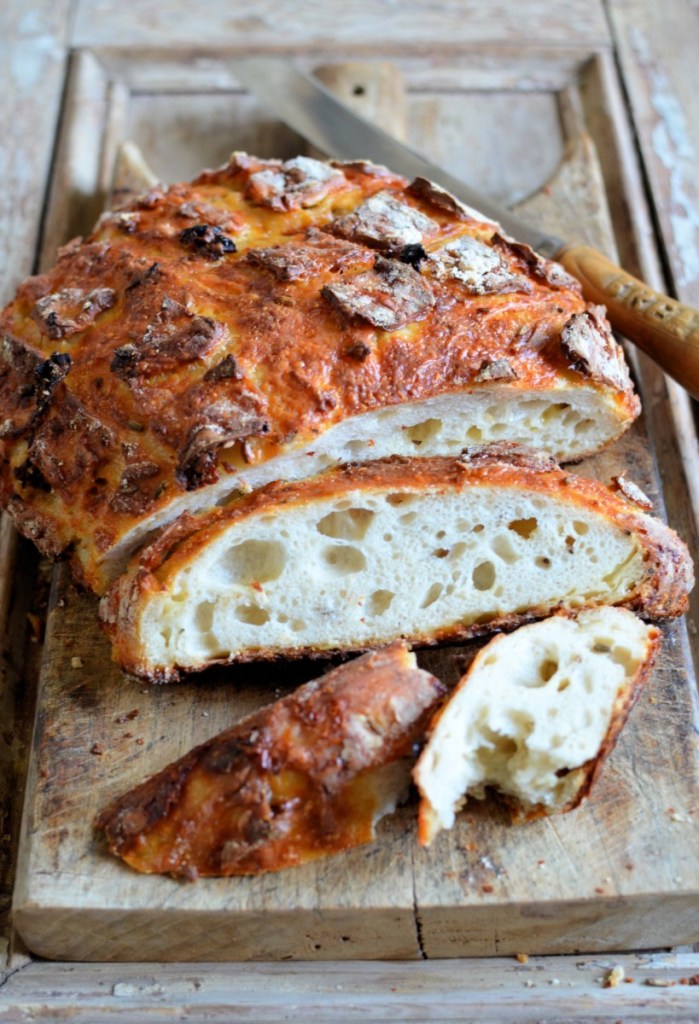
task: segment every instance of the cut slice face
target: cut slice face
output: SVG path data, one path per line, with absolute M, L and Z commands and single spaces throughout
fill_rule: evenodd
M 558 615 L 493 639 L 481 650 L 431 726 L 429 739 L 414 769 L 414 779 L 420 792 L 419 839 L 427 847 L 441 829 L 452 828 L 458 808 L 470 797 L 482 798 L 490 786 L 505 798 L 516 821 L 575 808 L 588 793 L 606 755 L 611 749 L 650 671 L 660 643 L 660 632 L 627 610 L 607 607 L 583 611 L 576 618 Z
M 199 876 L 250 875 L 289 867 L 373 840 L 375 822 L 394 809 L 409 788 L 413 745 L 420 737 L 445 690 L 435 677 L 416 667 L 415 658 L 404 644 L 398 644 L 350 662 L 260 710 L 194 750 L 113 803 L 101 816 L 97 825 L 105 831 L 111 850 L 141 873 L 168 873 L 193 879 Z
M 335 470 L 299 484 L 274 484 L 209 515 L 184 519 L 145 551 L 103 601 L 102 612 L 114 639 L 117 657 L 130 672 L 161 680 L 217 662 L 375 647 L 399 637 L 421 644 L 468 636 L 546 615 L 557 609 L 622 603 L 652 616 L 677 615 L 684 609 L 693 574 L 686 548 L 674 533 L 619 493 L 598 483 L 564 473 L 545 457 L 504 447 L 460 459 L 390 460 Z

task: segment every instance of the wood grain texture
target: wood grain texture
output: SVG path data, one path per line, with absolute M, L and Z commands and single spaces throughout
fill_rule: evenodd
M 614 948 L 674 942 L 695 934 L 699 870 L 695 855 L 699 798 L 695 736 L 696 700 L 683 623 L 668 626 L 665 654 L 591 800 L 584 808 L 566 817 L 510 829 L 494 805 L 476 805 L 429 851 L 419 851 L 415 841 L 415 808 L 411 804 L 381 825 L 377 844 L 284 873 L 254 879 L 204 880 L 192 886 L 136 875 L 108 856 L 92 828 L 93 817 L 111 798 L 284 689 L 321 673 L 323 665 L 230 668 L 169 688 L 151 689 L 121 676 L 109 658 L 108 646 L 97 630 L 95 600 L 77 593 L 60 570 L 54 584 L 25 819 L 25 834 L 15 900 L 16 924 L 38 953 L 66 958 L 171 960 L 398 958 Z M 589 241 L 606 248 L 610 244 L 593 147 L 579 143 L 557 177 L 528 205 L 547 229 L 560 231 L 584 215 Z M 657 480 L 642 422 L 619 445 L 585 464 L 583 471 L 605 479 L 625 471 L 658 501 Z M 109 106 L 109 95 L 87 64 L 75 82 L 75 109 L 80 109 L 80 89 Z M 425 665 L 440 674 L 457 674 L 459 649 L 424 655 Z M 170 114 L 177 141 L 156 143 L 172 155 L 186 140 L 186 120 L 180 129 Z M 95 193 L 101 188 L 104 160 L 91 151 Z M 204 146 L 207 136 L 204 106 L 198 108 L 196 128 Z M 220 112 L 213 110 L 213 149 L 221 144 Z M 503 130 L 485 120 L 480 127 L 485 134 Z M 170 110 L 182 111 L 182 98 L 169 98 Z M 67 142 L 61 166 L 71 165 L 71 146 Z M 468 157 L 469 137 L 463 133 L 463 159 Z
M 65 41 L 69 0 L 43 0 L 30 6 L 17 0 L 6 0 L 0 11 L 0 134 L 5 143 L 0 149 L 0 236 L 3 240 L 3 272 L 0 287 L 0 300 L 4 305 L 18 283 L 34 269 L 43 213 L 43 201 L 59 114 L 65 63 Z M 27 616 L 37 558 L 26 544 L 20 541 L 3 515 L 0 524 L 0 971 L 10 942 L 8 917 L 21 809 L 17 794 L 22 792 L 33 711 L 34 692 L 31 683 L 32 662 L 27 648 Z
M 395 4 L 385 0 L 356 0 L 351 4 L 330 5 L 321 0 L 297 0 L 291 8 L 270 0 L 256 0 L 253 9 L 230 4 L 227 0 L 208 2 L 205 16 L 185 0 L 133 0 L 126 6 L 118 0 L 78 0 L 71 43 L 76 46 L 159 45 L 166 38 L 170 46 L 191 49 L 226 46 L 243 37 L 249 49 L 304 49 L 332 42 L 336 48 L 351 43 L 365 53 L 384 54 L 406 47 L 419 48 L 437 44 L 442 48 L 490 42 L 572 44 L 589 48 L 608 44 L 609 34 L 601 0 L 563 6 L 552 17 L 551 6 L 543 0 L 528 3 L 526 17 L 518 6 L 501 1 L 485 5 L 474 0 L 461 0 L 457 3 L 435 3 L 431 0 L 414 0 L 409 4 Z
M 699 156 L 699 96 L 696 89 L 695 58 L 699 42 L 699 10 L 686 0 L 672 0 L 662 5 L 646 3 L 641 0 L 610 0 L 609 13 L 630 99 L 630 105 L 645 166 L 650 182 L 675 294 L 685 302 L 699 307 L 699 179 L 697 175 Z
M 574 1021 L 601 1024 L 656 1024 L 673 1021 L 696 1021 L 696 988 L 685 983 L 699 971 L 699 954 L 678 952 L 588 958 L 541 957 L 522 964 L 511 958 L 436 961 L 404 964 L 366 963 L 203 965 L 90 965 L 30 963 L 11 977 L 0 991 L 0 1011 L 4 1022 L 63 1019 L 90 1024 L 106 1024 L 117 1019 L 158 1024 L 171 1024 L 173 1019 L 190 1024 L 250 1020 L 258 1024 L 351 1022 L 434 1021 L 495 1021 L 510 1024 L 570 1024 Z M 627 982 L 606 989 L 605 980 L 614 966 L 623 968 Z

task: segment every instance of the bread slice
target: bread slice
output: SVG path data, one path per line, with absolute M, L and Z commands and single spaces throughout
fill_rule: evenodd
M 99 593 L 123 568 L 130 555 L 152 533 L 186 511 L 201 510 L 274 480 L 306 478 L 337 462 L 404 456 L 458 455 L 467 444 L 508 440 L 543 448 L 564 460 L 576 460 L 599 449 L 626 429 L 640 411 L 623 356 L 600 307 L 587 305 L 576 282 L 560 267 L 501 234 L 498 227 L 421 178 L 412 183 L 370 163 L 326 164 L 302 156 L 284 163 L 236 154 L 225 167 L 167 189 L 157 187 L 101 220 L 91 237 L 65 246 L 53 271 L 27 281 L 0 317 L 0 504 L 47 555 L 69 554 L 76 576 Z
M 492 639 L 478 654 L 469 669 L 431 724 L 429 738 L 412 774 L 420 793 L 419 841 L 427 847 L 440 830 L 453 827 L 456 812 L 468 797 L 483 798 L 489 786 L 502 795 L 517 821 L 573 809 L 586 797 L 648 676 L 661 641 L 661 633 L 626 609 L 605 607 L 582 611 L 577 617 L 558 615 Z
M 167 873 L 193 879 L 199 876 L 252 875 L 296 865 L 373 840 L 375 822 L 392 811 L 409 789 L 414 746 L 445 690 L 435 677 L 417 667 L 405 644 L 397 644 L 347 663 L 259 711 L 195 749 L 114 802 L 99 818 L 98 826 L 105 831 L 111 851 L 142 873 Z
M 499 445 L 495 449 L 473 451 L 459 459 L 391 459 L 331 470 L 311 480 L 269 486 L 203 516 L 185 516 L 142 553 L 102 601 L 102 615 L 113 638 L 116 657 L 129 672 L 159 681 L 176 678 L 179 669 L 198 670 L 211 663 L 371 648 L 401 637 L 420 644 L 471 636 L 546 615 L 557 609 L 620 603 L 655 618 L 684 612 L 694 575 L 687 549 L 675 533 L 619 491 L 563 471 L 547 456 Z

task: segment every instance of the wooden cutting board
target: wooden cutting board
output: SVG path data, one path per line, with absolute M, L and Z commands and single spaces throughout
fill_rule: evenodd
M 488 954 L 585 952 L 669 945 L 699 936 L 699 788 L 696 687 L 684 622 L 668 624 L 659 663 L 588 803 L 573 813 L 513 828 L 494 802 L 469 804 L 452 832 L 442 834 L 428 852 L 417 847 L 414 801 L 383 822 L 375 844 L 289 871 L 250 879 L 201 880 L 194 884 L 138 875 L 108 855 L 92 826 L 97 813 L 114 797 L 255 708 L 325 670 L 322 662 L 233 667 L 167 687 L 150 687 L 122 675 L 110 659 L 109 646 L 97 627 L 97 601 L 76 591 L 62 568 L 53 580 L 14 903 L 15 926 L 34 953 L 51 958 L 91 960 L 175 960 L 188 961 L 453 957 Z M 131 127 L 117 101 L 104 95 L 97 70 L 86 57 L 74 65 L 49 221 L 48 250 L 65 236 L 76 216 L 61 197 L 80 184 L 94 210 L 99 205 L 118 139 Z M 593 144 L 580 131 L 580 119 L 567 107 L 568 154 L 555 177 L 519 208 L 561 235 L 576 233 L 607 251 L 614 247 Z M 578 471 L 604 479 L 626 472 L 662 507 L 650 438 L 642 421 L 610 451 L 584 464 Z M 393 72 L 356 67 L 330 73 L 334 86 L 399 131 L 401 99 Z M 151 104 L 152 123 L 136 120 L 137 135 L 149 123 L 155 157 L 183 152 L 187 132 L 156 137 L 158 105 Z M 460 648 L 423 653 L 422 664 L 451 682 L 458 675 Z M 239 96 L 239 121 L 246 146 L 260 112 Z M 279 129 L 280 155 L 299 143 Z M 99 149 L 89 148 L 96 124 L 102 126 Z M 154 166 L 167 177 L 168 163 Z

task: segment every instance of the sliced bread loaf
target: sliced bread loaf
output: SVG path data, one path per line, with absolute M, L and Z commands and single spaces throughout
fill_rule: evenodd
M 508 440 L 543 448 L 567 462 L 591 454 L 623 432 L 640 412 L 628 369 L 601 307 L 590 306 L 565 270 L 503 235 L 497 226 L 422 179 L 412 183 L 370 163 L 326 164 L 304 157 L 283 162 L 235 154 L 229 163 L 188 183 L 153 189 L 116 212 L 105 214 L 91 236 L 64 247 L 53 270 L 25 282 L 0 317 L 0 502 L 23 533 L 49 555 L 67 554 L 80 581 L 101 593 L 144 539 L 185 511 L 208 509 L 237 492 L 281 479 L 301 479 L 339 462 L 396 455 L 457 455 L 467 444 Z
M 102 615 L 113 638 L 116 657 L 128 671 L 159 681 L 175 678 L 180 670 L 200 669 L 211 663 L 372 648 L 402 637 L 419 644 L 466 637 L 549 615 L 554 609 L 623 604 L 653 618 L 683 613 L 694 575 L 687 549 L 675 533 L 628 498 L 632 489 L 616 490 L 562 471 L 549 457 L 505 445 L 453 459 L 393 459 L 336 469 L 299 483 L 273 484 L 202 516 L 185 516 L 146 548 L 102 601 Z

